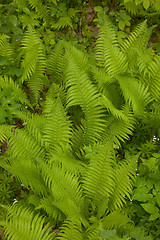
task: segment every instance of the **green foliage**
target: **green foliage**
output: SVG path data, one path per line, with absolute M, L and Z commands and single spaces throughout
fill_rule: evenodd
M 154 27 L 147 28 L 147 21 L 140 22 L 130 33 L 132 20 L 130 15 L 124 9 L 122 5 L 117 7 L 120 2 L 96 5 L 90 0 L 88 4 L 81 1 L 76 2 L 47 0 L 47 2 L 34 0 L 15 0 L 0 5 L 2 14 L 0 18 L 5 22 L 0 25 L 1 34 L 0 39 L 0 91 L 0 141 L 7 146 L 0 158 L 0 164 L 3 168 L 1 193 L 4 205 L 13 202 L 15 186 L 12 179 L 18 179 L 27 190 L 21 193 L 17 203 L 10 207 L 3 207 L 4 216 L 0 223 L 4 230 L 5 236 L 9 239 L 83 239 L 87 240 L 116 239 L 158 239 L 159 231 L 159 210 L 160 206 L 159 195 L 159 135 L 160 123 L 159 100 L 160 96 L 159 71 L 160 59 L 156 49 L 151 45 L 150 40 Z M 140 1 L 136 6 L 143 14 L 142 3 L 146 11 L 150 12 L 151 1 Z M 99 28 L 94 55 L 90 45 L 94 46 L 95 30 L 95 22 Z M 126 10 L 133 1 L 125 1 Z M 23 123 L 19 125 L 14 122 L 15 118 Z M 95 17 L 97 13 L 93 26 L 90 20 Z M 113 26 L 114 18 L 118 25 Z M 58 234 L 53 230 L 58 228 Z

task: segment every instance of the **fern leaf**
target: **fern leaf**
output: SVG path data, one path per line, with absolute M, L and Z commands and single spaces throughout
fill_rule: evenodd
M 51 195 L 53 199 L 53 203 L 55 207 L 59 209 L 66 217 L 73 220 L 74 221 L 79 221 L 85 224 L 86 220 L 84 219 L 82 210 L 84 206 L 83 207 L 84 204 L 82 194 L 82 190 L 79 184 L 78 177 L 70 172 L 66 172 L 64 168 L 60 167 L 55 164 L 48 164 L 44 166 L 42 166 L 43 170 L 43 176 L 47 186 L 48 186 Z
M 45 226 L 45 218 L 42 217 L 38 214 L 34 215 L 34 214 L 31 210 L 26 208 L 18 207 L 16 205 L 7 209 L 8 216 L 6 221 L 4 224 L 4 229 L 5 229 L 4 233 L 7 238 L 7 239 L 14 240 L 53 240 L 55 236 L 55 233 L 49 231 L 51 230 L 51 229 L 47 223 Z
M 22 41 L 23 48 L 25 55 L 24 53 L 24 58 L 21 65 L 23 72 L 22 76 L 20 80 L 22 82 L 27 81 L 37 103 L 39 97 L 39 93 L 42 88 L 42 81 L 44 74 L 46 63 L 45 56 L 42 43 L 41 42 L 34 29 L 30 26 L 28 26 L 28 30 Z
M 136 162 L 138 158 L 138 156 L 134 156 L 125 163 L 123 163 L 119 166 L 117 167 L 115 175 L 116 176 L 115 181 L 116 185 L 115 186 L 114 192 L 112 196 L 109 201 L 109 207 L 111 211 L 116 210 L 122 207 L 126 202 L 125 198 L 128 197 L 129 199 L 132 192 L 133 185 L 135 181 L 136 175 Z
M 122 210 L 116 210 L 118 211 L 114 211 L 105 217 L 104 217 L 102 221 L 103 223 L 104 228 L 111 229 L 115 229 L 113 228 L 119 229 L 124 228 L 122 227 L 127 228 L 125 229 L 129 231 L 133 230 L 134 226 L 133 222 L 128 217 Z
M 45 142 L 49 144 L 49 148 L 53 149 L 56 145 L 58 145 L 69 144 L 71 135 L 70 121 L 69 121 L 62 104 L 59 98 L 57 98 L 53 103 L 51 107 L 52 107 L 50 113 L 46 114 L 46 118 L 45 116 L 46 122 L 43 134 L 44 134 L 44 138 Z
M 63 224 L 60 229 L 60 234 L 59 232 L 58 237 L 57 239 L 62 240 L 60 239 L 69 240 L 71 239 L 76 240 L 83 240 L 81 226 L 69 220 L 66 220 Z
M 51 80 L 55 82 L 59 82 L 61 81 L 62 73 L 63 75 L 64 63 L 64 51 L 63 46 L 61 40 L 60 43 L 57 44 L 54 49 L 51 53 L 48 59 L 47 64 L 47 68 L 48 72 L 50 75 Z
M 13 47 L 9 42 L 8 40 L 10 37 L 4 34 L 0 34 L 0 55 L 4 57 L 7 57 L 10 61 L 14 62 L 14 51 Z
M 8 125 L 0 125 L 0 142 L 2 142 L 6 141 L 7 138 L 10 137 L 13 127 Z
M 128 121 L 127 116 L 123 113 L 124 112 L 116 108 L 115 107 L 112 103 L 106 96 L 102 94 L 102 102 L 104 105 L 109 111 L 110 112 L 117 118 L 121 119 L 125 121 Z
M 83 182 L 83 186 L 84 192 L 86 196 L 87 197 L 91 199 L 95 202 L 97 206 L 102 203 L 101 202 L 102 198 L 106 197 L 106 201 L 112 194 L 114 190 L 115 183 L 114 182 L 114 171 L 113 173 L 114 163 L 113 154 L 110 146 L 106 144 L 107 145 L 100 145 L 96 151 L 94 153 L 90 160 L 90 163 L 87 168 L 86 171 Z
M 144 36 L 144 35 L 147 31 L 147 22 L 146 20 L 144 21 L 137 26 L 133 32 L 129 35 L 127 39 L 124 40 L 121 46 L 124 51 L 128 51 L 126 50 L 136 45 L 140 38 L 142 40 Z
M 58 21 L 59 22 L 54 23 L 53 22 L 51 27 L 55 29 L 59 29 L 57 30 L 62 29 L 64 28 L 67 27 L 73 28 L 72 23 L 72 21 L 70 17 L 68 16 L 63 16 L 65 17 L 60 17 Z
M 149 92 L 147 87 L 146 87 L 137 81 L 136 79 L 129 76 L 122 75 L 124 76 L 122 77 L 119 76 L 117 77 L 119 82 L 124 96 L 126 101 L 133 107 L 133 110 L 136 115 L 142 115 L 145 110 L 145 108 L 152 100 L 152 99 Z
M 101 29 L 101 31 L 97 40 L 96 49 L 96 58 L 101 66 L 104 65 L 106 71 L 109 75 L 113 75 L 122 73 L 126 71 L 127 69 L 127 60 L 126 56 L 121 50 L 116 36 L 116 32 L 115 30 L 109 21 L 107 20 L 104 25 Z
M 78 105 L 80 105 L 81 108 L 85 115 L 84 139 L 85 144 L 87 144 L 94 141 L 98 139 L 100 135 L 99 135 L 103 130 L 103 122 L 104 120 L 102 118 L 103 114 L 103 110 L 101 106 L 99 106 L 99 100 L 98 102 L 99 95 L 94 87 L 91 83 L 89 78 L 85 72 L 80 68 L 77 65 L 69 56 L 68 62 L 67 73 L 67 77 L 68 99 L 68 103 L 67 107 Z
M 123 111 L 124 115 L 126 116 L 128 120 L 126 121 L 115 118 L 113 115 L 108 116 L 107 119 L 106 128 L 105 126 L 106 131 L 104 132 L 103 139 L 104 142 L 112 139 L 113 143 L 114 141 L 116 145 L 120 145 L 120 141 L 124 142 L 124 140 L 129 139 L 129 136 L 133 134 L 132 133 L 134 129 L 135 122 L 135 118 L 134 118 L 133 114 L 127 106 L 126 107 Z
M 26 94 L 23 91 L 17 83 L 12 80 L 12 78 L 9 78 L 5 76 L 4 77 L 0 77 L 0 88 L 4 89 L 5 88 L 12 88 L 13 93 L 17 96 L 18 96 L 19 101 L 23 104 L 25 104 L 31 108 L 32 110 L 32 106 L 27 98 Z

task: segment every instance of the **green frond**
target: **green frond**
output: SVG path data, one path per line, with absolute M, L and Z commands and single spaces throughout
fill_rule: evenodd
M 136 2 L 134 0 L 130 0 L 128 1 L 124 1 L 124 5 L 127 11 L 132 14 L 137 15 L 137 14 L 139 10 L 139 7 L 138 9 Z
M 117 165 L 117 169 L 115 169 L 115 186 L 114 191 L 110 199 L 109 200 L 109 208 L 111 211 L 119 209 L 126 203 L 126 197 L 129 198 L 130 198 L 135 180 L 136 176 L 136 162 L 138 158 L 138 156 L 135 156 L 130 159 L 126 159 L 128 160 L 125 162 L 124 162 L 118 166 Z
M 46 213 L 47 213 L 50 218 L 52 218 L 52 221 L 55 221 L 55 223 L 64 221 L 66 218 L 65 214 L 58 208 L 55 206 L 54 205 L 54 200 L 52 196 L 51 195 L 47 195 L 47 197 L 43 197 L 41 200 L 39 206 L 35 209 L 44 209 Z
M 84 143 L 87 144 L 91 142 L 93 142 L 99 138 L 100 134 L 103 130 L 103 125 L 104 127 L 102 116 L 103 118 L 103 109 L 99 104 L 99 100 L 98 102 L 99 95 L 94 87 L 85 71 L 77 66 L 77 65 L 68 55 L 68 63 L 66 76 L 67 78 L 68 98 L 68 103 L 67 107 L 75 106 L 76 105 L 80 105 L 81 108 L 85 115 L 84 132 Z
M 152 61 L 154 53 L 153 49 L 149 48 L 147 49 L 144 50 L 145 49 L 140 50 L 142 49 L 138 49 L 136 52 L 138 55 L 137 64 L 139 69 L 142 75 L 143 73 L 144 77 L 146 76 L 150 78 L 152 75 L 151 70 L 150 72 L 149 67 L 153 61 L 153 59 Z
M 43 133 L 44 135 L 43 140 L 47 143 L 49 148 L 54 149 L 55 146 L 59 145 L 68 144 L 70 143 L 71 133 L 71 127 L 70 122 L 67 116 L 63 106 L 59 98 L 58 98 L 54 100 L 51 106 L 50 104 L 51 110 L 46 114 L 45 115 L 45 119 L 46 121 Z
M 6 141 L 7 138 L 10 137 L 13 127 L 8 125 L 0 125 L 0 142 L 2 142 Z
M 73 133 L 71 145 L 74 153 L 77 157 L 78 156 L 79 159 L 81 159 L 80 149 L 83 147 L 84 139 L 83 140 L 84 136 L 84 130 L 83 126 L 77 126 L 74 130 L 73 128 Z
M 32 108 L 32 106 L 27 98 L 27 96 L 16 82 L 13 81 L 12 78 L 10 78 L 6 76 L 2 77 L 0 75 L 0 88 L 5 89 L 5 88 L 12 89 L 13 94 L 17 96 L 18 96 L 19 101 L 23 104 L 25 104 L 31 108 Z
M 52 82 L 60 82 L 62 77 L 63 71 L 65 66 L 64 65 L 64 50 L 62 42 L 60 41 L 55 47 L 52 51 L 47 61 L 47 69 L 50 76 Z
M 46 97 L 45 104 L 43 109 L 43 113 L 50 113 L 51 109 L 52 109 L 53 103 L 56 98 L 60 98 L 60 100 L 64 106 L 66 105 L 67 97 L 67 93 L 64 85 L 57 84 L 53 82 L 50 87 L 47 93 L 46 92 Z
M 42 166 L 43 172 L 43 177 L 45 182 L 48 187 L 53 200 L 53 205 L 61 211 L 68 218 L 73 220 L 74 221 L 86 222 L 86 220 L 84 219 L 82 210 L 84 206 L 83 207 L 84 204 L 82 194 L 82 190 L 79 184 L 79 177 L 70 172 L 66 172 L 64 168 L 55 164 L 46 164 Z
M 24 55 L 21 66 L 23 72 L 22 76 L 20 80 L 23 83 L 25 81 L 27 82 L 33 93 L 33 94 L 35 101 L 37 101 L 39 97 L 39 93 L 42 89 L 42 78 L 43 80 L 46 65 L 46 61 L 44 52 L 43 45 L 36 32 L 31 26 L 28 26 L 28 29 L 22 41 L 23 48 L 22 46 L 22 48 L 24 52 Z
M 61 147 L 57 147 L 55 151 L 52 153 L 51 154 L 50 160 L 48 160 L 52 163 L 55 163 L 56 165 L 63 166 L 66 171 L 68 171 L 77 175 L 79 175 L 79 173 L 84 171 L 85 163 L 76 158 L 72 153 L 70 149 L 70 146 L 65 146 Z
M 152 96 L 159 101 L 160 95 L 159 90 L 160 92 L 160 82 L 159 78 L 160 74 L 159 73 L 160 61 L 160 57 L 159 55 L 155 55 L 153 59 L 149 64 L 148 69 L 150 73 L 152 78 L 151 78 L 149 82 L 148 80 L 149 87 L 152 93 Z
M 5 57 L 7 57 L 9 61 L 10 60 L 12 62 L 14 62 L 14 50 L 12 44 L 10 44 L 8 40 L 11 38 L 9 36 L 4 34 L 0 34 L 0 56 Z
M 89 59 L 90 60 L 87 54 L 81 51 L 74 46 L 69 42 L 64 41 L 62 42 L 65 49 L 67 51 L 66 58 L 65 60 L 68 61 L 68 57 L 70 60 L 71 58 L 73 62 L 77 64 L 77 66 L 87 72 L 88 72 L 89 69 L 90 71 L 90 63 Z
M 45 144 L 43 140 L 43 133 L 45 125 L 45 119 L 43 115 L 34 114 L 30 114 L 30 112 L 24 113 L 26 112 L 20 112 L 19 111 L 18 116 L 23 122 L 24 127 L 25 125 L 25 130 L 29 132 L 27 133 L 32 136 L 41 146 L 44 146 Z
M 121 119 L 125 121 L 128 121 L 127 117 L 124 113 L 124 112 L 116 108 L 115 107 L 112 103 L 106 96 L 102 94 L 101 103 L 102 101 L 102 103 L 107 109 L 111 114 L 117 118 Z
M 101 31 L 98 37 L 96 44 L 96 58 L 99 64 L 99 66 L 104 66 L 105 69 L 108 74 L 111 75 L 120 74 L 126 71 L 127 69 L 127 59 L 125 54 L 121 50 L 117 40 L 116 31 L 109 21 L 107 21 L 101 29 Z
M 55 29 L 58 29 L 59 30 L 64 28 L 67 27 L 73 28 L 72 23 L 72 21 L 70 17 L 68 16 L 63 16 L 65 17 L 60 17 L 58 21 L 59 22 L 54 23 L 53 22 L 51 27 Z
M 122 91 L 123 95 L 125 99 L 133 109 L 135 115 L 143 115 L 144 110 L 145 112 L 145 108 L 152 100 L 152 99 L 149 92 L 147 87 L 145 87 L 145 85 L 137 81 L 138 80 L 134 78 L 126 75 L 122 75 L 124 76 L 117 76 L 117 78 L 120 84 Z
M 125 39 L 121 45 L 121 47 L 126 53 L 127 51 L 127 49 L 134 48 L 132 47 L 136 46 L 137 43 L 140 43 L 139 40 L 143 41 L 145 39 L 144 36 L 146 34 L 147 30 L 147 22 L 146 20 L 144 21 L 137 26 L 133 32 L 129 35 L 127 39 Z M 140 45 L 141 44 L 137 45 L 140 46 Z M 142 42 L 141 43 L 142 45 Z
M 26 129 L 16 129 L 9 141 L 9 145 L 13 155 L 13 157 L 17 158 L 16 157 L 20 158 L 20 157 L 28 159 L 27 158 L 33 159 L 31 158 L 39 159 L 43 158 L 45 151 L 44 147 L 43 149 L 42 147 L 30 133 L 29 135 L 27 130 L 26 132 Z
M 63 224 L 60 229 L 60 233 L 58 235 L 57 239 L 60 240 L 62 239 L 67 240 L 83 240 L 81 227 L 79 223 L 78 226 L 76 223 L 71 221 L 72 220 L 66 220 Z
M 87 168 L 84 176 L 83 185 L 84 192 L 85 196 L 93 200 L 97 207 L 101 204 L 102 200 L 105 196 L 107 203 L 107 200 L 113 193 L 115 185 L 114 168 L 114 164 L 115 164 L 114 160 L 111 146 L 108 144 L 104 144 L 106 145 L 100 145 L 91 156 L 90 162 Z
M 45 4 L 40 0 L 28 0 L 29 3 L 32 9 L 36 9 L 35 10 L 37 13 L 39 17 L 39 18 L 43 18 L 45 22 L 46 21 L 49 21 L 49 10 L 46 2 Z
M 113 115 L 109 115 L 107 118 L 107 121 L 105 129 L 107 129 L 106 130 L 103 135 L 103 138 L 102 138 L 104 142 L 109 139 L 110 140 L 112 140 L 116 145 L 120 145 L 120 141 L 124 142 L 124 140 L 129 139 L 129 136 L 132 135 L 133 129 L 134 131 L 135 120 L 134 116 L 130 109 L 126 106 L 123 111 L 122 111 L 127 118 L 129 120 L 125 121 L 120 119 L 115 118 Z
M 102 218 L 104 219 L 102 220 L 104 229 L 119 229 L 124 228 L 129 231 L 133 230 L 134 226 L 134 225 L 131 219 L 129 219 L 129 217 L 121 210 L 116 210 L 109 214 L 106 217 Z
M 4 223 L 4 229 L 5 229 L 4 233 L 8 240 L 53 240 L 56 234 L 53 231 L 51 234 L 51 227 L 49 227 L 49 224 L 45 224 L 45 218 L 41 216 L 38 214 L 36 214 L 29 209 L 21 207 L 17 207 L 15 204 L 15 206 L 9 207 L 7 209 L 7 213 L 8 215 L 6 220 Z
M 116 79 L 111 76 L 110 75 L 106 73 L 105 69 L 96 67 L 97 66 L 91 66 L 91 71 L 93 75 L 93 78 L 97 84 L 97 87 L 100 92 L 103 92 L 104 90 L 104 88 L 108 87 L 108 86 L 116 81 Z

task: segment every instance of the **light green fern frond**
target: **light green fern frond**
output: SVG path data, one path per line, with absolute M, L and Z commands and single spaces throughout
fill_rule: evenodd
M 14 62 L 14 52 L 13 45 L 8 42 L 10 41 L 7 41 L 11 38 L 9 36 L 4 34 L 0 34 L 0 56 L 7 57 L 9 61 L 10 60 L 12 62 Z
M 126 71 L 127 69 L 127 59 L 125 54 L 121 50 L 117 40 L 116 31 L 109 21 L 110 20 L 106 20 L 104 25 L 101 29 L 101 31 L 98 37 L 96 44 L 96 59 L 98 60 L 99 66 L 104 66 L 105 69 L 108 74 L 111 75 L 120 74 Z
M 130 198 L 131 192 L 132 194 L 133 185 L 135 181 L 136 175 L 136 162 L 138 158 L 138 156 L 135 156 L 130 159 L 127 159 L 127 162 L 122 163 L 121 165 L 117 166 L 117 169 L 115 169 L 115 186 L 113 194 L 109 201 L 109 208 L 111 211 L 119 209 L 126 203 L 126 199 L 124 198 Z
M 134 226 L 133 222 L 129 218 L 122 210 L 116 210 L 109 214 L 105 217 L 103 219 L 103 221 L 102 219 L 104 229 L 118 229 L 125 228 L 127 233 L 128 230 L 128 232 L 132 230 L 133 230 Z
M 5 89 L 5 88 L 9 88 L 12 89 L 12 90 L 14 94 L 14 95 L 18 96 L 18 100 L 23 104 L 25 104 L 31 108 L 32 108 L 32 106 L 27 98 L 26 94 L 23 91 L 17 83 L 12 80 L 12 78 L 8 78 L 7 76 L 1 77 L 0 75 L 0 88 Z
M 82 69 L 68 56 L 68 63 L 66 77 L 67 77 L 68 99 L 68 103 L 67 107 L 78 105 L 80 105 L 81 108 L 85 115 L 84 132 L 84 140 L 85 144 L 87 144 L 96 140 L 99 138 L 100 134 L 103 130 L 103 122 L 104 120 L 102 119 L 103 115 L 103 109 L 99 104 L 99 100 L 98 102 L 99 95 L 94 87 L 85 71 Z
M 3 142 L 7 140 L 7 138 L 9 138 L 11 134 L 13 127 L 8 125 L 0 125 L 0 142 Z
M 28 0 L 29 3 L 32 9 L 36 9 L 35 10 L 37 13 L 39 17 L 39 18 L 43 18 L 45 20 L 43 21 L 48 21 L 49 19 L 49 10 L 46 2 L 45 4 L 40 0 Z
M 64 50 L 62 42 L 61 42 L 57 44 L 54 49 L 49 56 L 49 57 L 47 61 L 47 68 L 48 72 L 50 75 L 51 81 L 56 82 L 60 82 L 61 80 L 61 79 L 65 65 L 64 67 Z
M 109 115 L 107 118 L 106 128 L 105 126 L 106 131 L 104 133 L 102 138 L 104 142 L 109 139 L 110 140 L 112 140 L 116 145 L 120 145 L 121 140 L 123 142 L 125 141 L 123 140 L 129 139 L 129 136 L 132 135 L 134 128 L 135 123 L 135 119 L 133 114 L 131 110 L 130 110 L 126 105 L 122 111 L 123 114 L 127 117 L 127 121 L 125 120 L 115 118 L 113 115 Z
M 55 23 L 53 22 L 51 27 L 55 29 L 62 29 L 69 26 L 69 27 L 73 28 L 72 23 L 72 21 L 70 17 L 68 16 L 63 16 L 65 17 L 60 17 L 57 23 L 56 21 Z
M 64 213 L 66 217 L 73 220 L 74 221 L 79 221 L 85 224 L 86 221 L 83 216 L 83 212 L 82 210 L 84 206 L 83 207 L 84 204 L 82 194 L 82 189 L 80 185 L 79 184 L 79 177 L 72 173 L 68 172 L 66 172 L 64 168 L 55 164 L 44 164 L 46 165 L 42 166 L 43 170 L 43 175 L 45 182 L 49 189 L 50 194 L 53 200 L 53 205 L 57 208 L 63 213 Z
M 60 98 L 56 98 L 58 99 L 53 100 L 51 105 L 50 106 L 51 108 L 49 113 L 47 113 L 45 117 L 46 121 L 43 133 L 45 142 L 49 144 L 48 146 L 50 149 L 54 149 L 55 146 L 59 145 L 68 144 L 70 143 L 71 133 L 71 127 L 70 122 L 67 116 L 63 106 L 60 100 Z
M 106 197 L 106 202 L 113 193 L 115 185 L 114 166 L 115 162 L 114 162 L 112 150 L 110 144 L 105 144 L 107 145 L 100 145 L 94 153 L 93 151 L 93 155 L 91 155 L 90 163 L 86 169 L 86 172 L 84 177 L 83 184 L 84 194 L 89 198 L 93 200 L 97 207 L 101 204 L 103 198 Z
M 62 239 L 67 240 L 73 239 L 74 240 L 83 240 L 81 227 L 80 224 L 78 226 L 76 223 L 69 220 L 66 220 L 63 224 L 60 229 L 60 233 L 58 235 L 57 239 L 60 240 Z
M 45 224 L 45 218 L 41 216 L 38 214 L 36 214 L 29 209 L 21 207 L 17 207 L 15 204 L 15 206 L 9 207 L 7 209 L 7 218 L 5 222 L 4 223 L 4 233 L 7 238 L 7 239 L 14 240 L 51 240 L 55 239 L 55 233 L 50 231 L 51 229 L 52 228 L 48 225 L 50 224 Z
M 32 92 L 35 100 L 37 102 L 39 97 L 39 93 L 42 88 L 42 78 L 43 80 L 46 64 L 45 56 L 42 43 L 37 34 L 35 30 L 30 26 L 28 26 L 28 29 L 22 41 L 23 48 L 22 46 L 22 48 L 24 52 L 24 55 L 21 66 L 23 72 L 22 76 L 20 80 L 22 83 L 26 81 L 31 89 Z
M 136 115 L 142 115 L 145 110 L 145 108 L 152 100 L 152 99 L 148 90 L 148 88 L 143 85 L 134 78 L 126 75 L 123 75 L 123 77 L 119 76 L 117 77 L 119 82 L 125 99 L 132 107 L 135 114 Z

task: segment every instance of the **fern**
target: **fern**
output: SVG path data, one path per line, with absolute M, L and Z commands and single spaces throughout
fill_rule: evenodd
M 69 64 L 66 71 L 67 78 L 68 98 L 68 102 L 67 107 L 78 105 L 80 105 L 85 115 L 85 119 L 86 119 L 84 127 L 84 143 L 87 144 L 94 141 L 99 138 L 100 134 L 103 130 L 103 126 L 104 126 L 102 117 L 103 111 L 102 107 L 100 106 L 98 101 L 99 95 L 94 87 L 91 83 L 88 76 L 87 75 L 82 69 L 78 67 L 74 61 L 70 58 L 68 60 Z
M 35 101 L 37 102 L 39 98 L 39 94 L 42 89 L 43 85 L 42 84 L 42 80 L 44 76 L 45 68 L 46 65 L 45 56 L 42 43 L 41 42 L 34 29 L 30 26 L 29 26 L 25 36 L 22 41 L 24 55 L 21 66 L 23 72 L 22 76 L 20 80 L 22 83 L 26 81 L 31 89 Z
M 22 239 L 27 240 L 51 240 L 55 239 L 55 234 L 54 232 L 50 233 L 51 228 L 47 223 L 45 226 L 45 218 L 41 216 L 38 214 L 35 215 L 30 209 L 26 209 L 21 207 L 17 207 L 15 204 L 15 206 L 9 207 L 7 208 L 8 216 L 6 223 L 3 224 L 8 227 L 4 227 L 5 231 L 5 234 L 8 239 L 13 240 L 17 239 L 18 240 Z
M 10 37 L 4 34 L 1 34 L 0 37 L 0 56 L 7 57 L 8 59 L 9 60 L 13 62 L 14 62 L 14 49 L 12 45 L 10 44 L 8 40 L 10 39 Z

